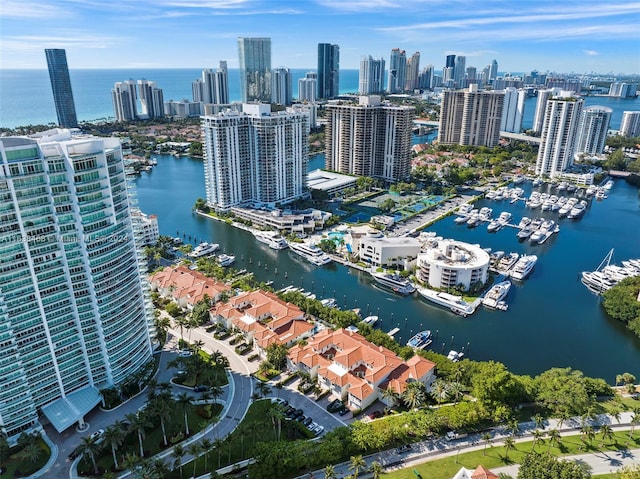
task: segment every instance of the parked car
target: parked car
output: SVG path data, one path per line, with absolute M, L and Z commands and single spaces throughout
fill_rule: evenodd
M 324 427 L 319 425 L 313 431 L 316 437 L 320 435 L 324 432 Z
M 412 448 L 413 447 L 409 444 L 405 444 L 396 448 L 395 452 L 398 454 L 402 454 L 407 452 L 411 450 Z
M 284 411 L 284 415 L 289 418 L 292 417 L 293 414 L 296 410 L 296 408 L 292 406 L 290 406 Z
M 79 446 L 78 446 L 68 455 L 68 459 L 71 460 L 73 460 L 80 456 L 81 451 L 81 447 Z
M 302 422 L 304 426 L 309 426 L 313 421 L 311 417 L 306 417 Z
M 101 442 L 101 437 L 104 433 L 104 429 L 98 429 L 89 436 L 89 438 L 97 443 Z
M 333 401 L 326 407 L 327 411 L 333 413 L 338 411 L 343 405 L 342 401 L 338 399 L 337 399 Z
M 451 441 L 465 438 L 469 435 L 466 433 L 460 433 L 453 431 L 448 431 L 446 434 L 445 438 L 447 441 Z
M 338 411 L 337 411 L 340 416 L 342 416 L 346 414 L 350 411 L 348 407 L 344 405 L 342 405 Z
M 306 422 L 307 417 L 303 414 L 296 417 L 295 420 L 299 422 L 304 423 L 305 420 Z
M 293 412 L 292 417 L 292 418 L 296 419 L 304 414 L 304 411 L 301 409 L 297 409 Z
M 381 411 L 374 411 L 368 414 L 369 419 L 375 419 L 381 417 L 382 415 Z
M 179 354 L 180 357 L 188 357 L 192 355 L 192 351 L 189 349 L 182 349 Z

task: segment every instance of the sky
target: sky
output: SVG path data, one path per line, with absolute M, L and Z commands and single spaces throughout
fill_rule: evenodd
M 640 2 L 628 0 L 306 0 L 3 0 L 0 6 L 0 69 L 46 69 L 44 48 L 65 48 L 70 69 L 103 68 L 113 69 L 146 68 L 208 68 L 217 66 L 219 60 L 227 60 L 229 68 L 238 68 L 237 37 L 270 37 L 272 41 L 272 68 L 280 67 L 317 69 L 317 43 L 331 43 L 340 45 L 340 69 L 358 69 L 361 56 L 367 55 L 388 60 L 391 48 L 406 49 L 407 57 L 419 50 L 421 67 L 430 64 L 441 71 L 447 54 L 466 55 L 466 65 L 482 69 L 496 58 L 501 73 L 533 71 L 567 73 L 640 74 Z

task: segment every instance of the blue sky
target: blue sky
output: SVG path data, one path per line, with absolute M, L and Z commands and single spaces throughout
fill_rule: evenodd
M 219 60 L 227 60 L 230 68 L 237 68 L 237 36 L 267 36 L 272 38 L 272 66 L 315 69 L 318 42 L 340 44 L 341 69 L 357 69 L 362 55 L 388 58 L 390 50 L 395 47 L 407 50 L 407 56 L 418 50 L 421 54 L 420 66 L 433 64 L 436 70 L 442 69 L 447 54 L 466 55 L 466 65 L 481 69 L 496 58 L 501 72 L 525 72 L 530 70 L 585 73 L 640 73 L 640 3 L 628 0 L 552 0 L 295 0 L 3 0 L 0 9 L 0 68 L 46 68 L 44 48 L 66 48 L 70 68 L 200 68 L 217 66 Z

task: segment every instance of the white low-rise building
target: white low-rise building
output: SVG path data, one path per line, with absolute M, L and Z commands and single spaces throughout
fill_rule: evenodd
M 358 246 L 359 259 L 376 267 L 403 269 L 408 269 L 414 265 L 421 248 L 419 241 L 415 238 L 409 237 L 386 237 L 381 233 L 376 231 L 372 231 L 361 237 Z
M 418 255 L 417 261 L 418 265 L 417 276 L 420 281 L 433 288 L 448 288 L 460 286 L 465 290 L 469 290 L 471 285 L 478 282 L 487 283 L 490 259 L 489 254 L 477 245 L 473 245 L 453 240 L 442 240 L 434 247 L 430 248 L 424 253 Z
M 152 214 L 148 215 L 144 213 L 138 208 L 131 208 L 131 212 L 132 222 L 137 241 L 144 246 L 155 245 L 159 238 L 159 229 L 157 216 Z

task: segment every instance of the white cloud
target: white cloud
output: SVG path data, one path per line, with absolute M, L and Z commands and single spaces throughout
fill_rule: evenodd
M 2 0 L 2 8 L 0 8 L 0 17 L 15 18 L 52 18 L 66 16 L 69 12 L 65 9 L 45 3 L 31 2 L 27 0 L 18 2 L 11 0 Z
M 2 45 L 2 50 L 14 52 L 21 52 L 42 51 L 46 48 L 85 49 L 107 49 L 121 45 L 126 41 L 122 36 L 115 37 L 103 36 L 70 30 L 53 35 L 32 35 L 12 36 L 3 38 Z
M 407 8 L 396 2 L 389 0 L 315 0 L 323 7 L 344 11 L 357 12 L 357 11 L 394 8 Z
M 583 50 L 584 54 L 588 56 L 598 56 L 599 54 L 599 52 L 594 50 Z

